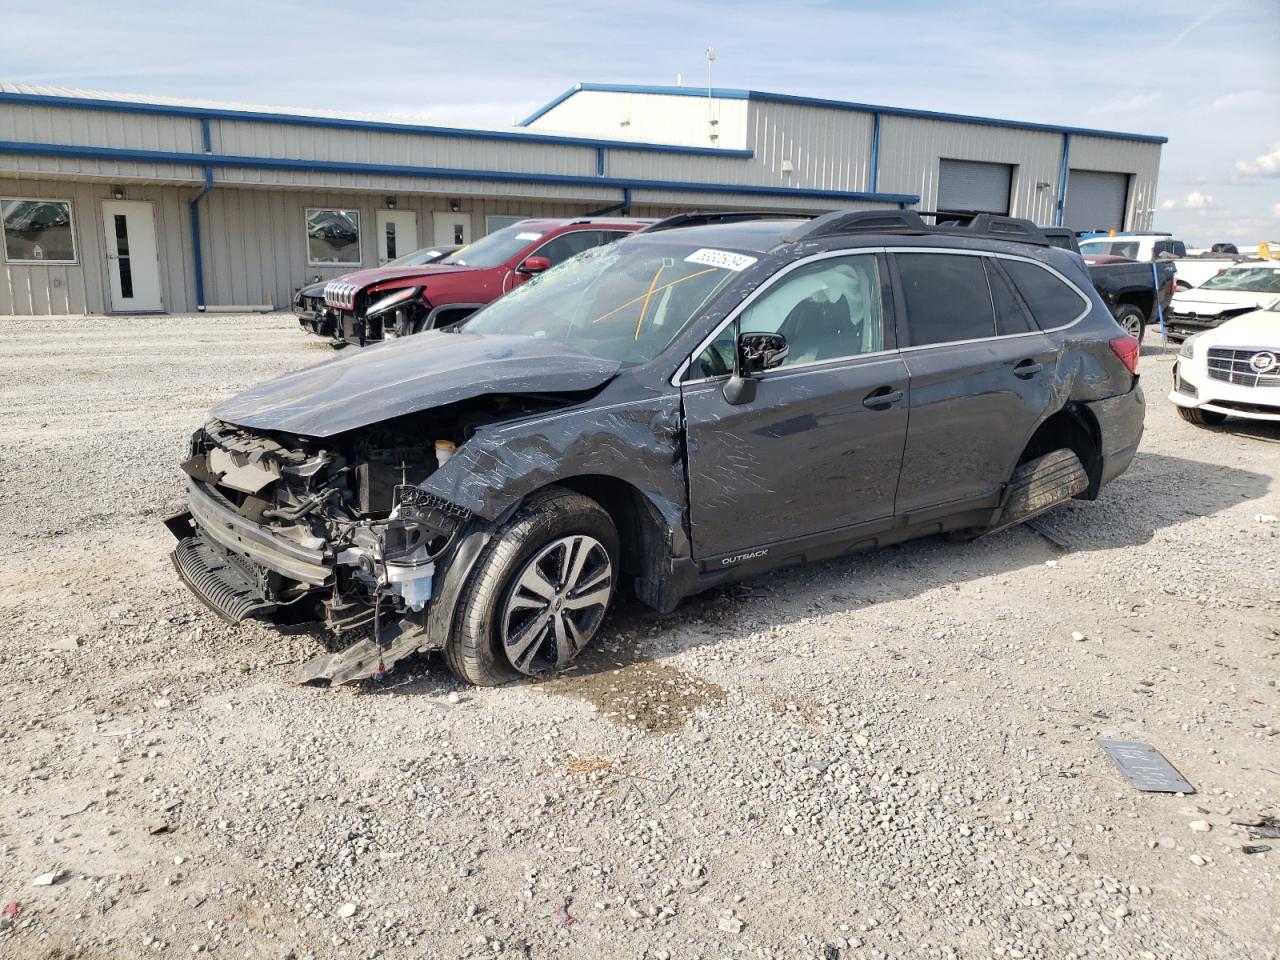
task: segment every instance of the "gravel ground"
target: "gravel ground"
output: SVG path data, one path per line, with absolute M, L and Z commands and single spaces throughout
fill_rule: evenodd
M 1073 503 L 1048 516 L 1046 528 L 1067 550 L 1025 526 L 967 545 L 933 539 L 770 576 L 693 599 L 664 619 L 631 602 L 616 609 L 586 661 L 565 678 L 486 690 L 462 688 L 434 658 L 412 662 L 383 685 L 327 690 L 290 685 L 291 666 L 320 649 L 320 634 L 306 628 L 228 627 L 204 611 L 175 580 L 161 518 L 182 505 L 177 463 L 185 438 L 214 401 L 266 377 L 327 358 L 330 348 L 275 316 L 0 321 L 0 611 L 0 957 L 102 960 L 192 954 L 273 958 L 386 957 L 784 958 L 1015 957 L 1275 958 L 1280 951 L 1280 840 L 1254 839 L 1233 821 L 1280 813 L 1277 665 L 1280 629 L 1280 426 L 1232 422 L 1217 430 L 1185 425 L 1164 398 L 1171 354 L 1149 341 L 1147 437 L 1134 467 L 1095 503 Z M 1191 797 L 1136 792 L 1093 741 L 1106 735 L 1150 741 L 1200 790 Z

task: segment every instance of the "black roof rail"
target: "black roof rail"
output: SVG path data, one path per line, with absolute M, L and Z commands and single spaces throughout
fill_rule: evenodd
M 718 212 L 694 211 L 672 215 L 653 223 L 636 233 L 645 233 L 694 226 L 775 218 L 789 215 L 781 214 L 744 211 L 732 212 Z
M 911 210 L 865 210 L 849 211 L 845 210 L 825 214 L 797 227 L 783 238 L 783 242 L 790 243 L 857 232 L 912 233 L 927 233 L 931 230 L 923 221 L 918 212 Z

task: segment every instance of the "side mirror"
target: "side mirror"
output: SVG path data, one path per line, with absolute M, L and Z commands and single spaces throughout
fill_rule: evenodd
M 778 367 L 786 360 L 789 350 L 785 336 L 778 333 L 748 333 L 740 333 L 737 342 L 739 375 L 747 377 Z
M 755 399 L 757 386 L 757 376 L 764 371 L 778 367 L 784 362 L 788 354 L 788 346 L 784 336 L 777 333 L 742 333 L 738 335 L 736 369 L 733 375 L 724 385 L 723 394 L 727 402 L 733 405 L 749 403 Z
M 534 255 L 526 258 L 517 268 L 517 272 L 526 275 L 534 275 L 545 271 L 552 266 L 551 262 L 547 257 L 543 256 Z

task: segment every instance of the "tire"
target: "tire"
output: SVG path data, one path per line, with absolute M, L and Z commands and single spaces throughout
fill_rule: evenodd
M 1214 426 L 1221 425 L 1227 418 L 1226 414 L 1214 411 L 1178 406 L 1178 413 L 1186 421 L 1199 426 Z
M 1139 307 L 1129 304 L 1123 304 L 1114 313 L 1116 322 L 1124 329 L 1126 333 L 1142 341 L 1145 328 L 1145 316 Z
M 1176 291 L 1181 292 L 1192 289 L 1191 284 L 1185 281 L 1180 280 L 1176 280 Z
M 616 591 L 619 567 L 619 536 L 610 516 L 596 501 L 555 485 L 533 495 L 494 536 L 481 555 L 458 602 L 444 652 L 447 665 L 458 678 L 473 685 L 492 686 L 561 668 L 593 639 Z M 534 593 L 526 587 L 528 583 L 555 596 Z M 574 607 L 584 599 L 592 602 L 588 606 Z M 580 570 L 578 579 L 564 576 Z

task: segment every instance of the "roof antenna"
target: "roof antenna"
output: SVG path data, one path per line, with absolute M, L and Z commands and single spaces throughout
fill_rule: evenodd
M 712 68 L 717 56 L 714 48 L 708 47 L 705 52 L 708 65 L 708 81 L 707 85 L 708 97 L 709 139 L 714 142 L 718 140 L 718 121 L 715 117 L 713 96 L 712 75 Z

